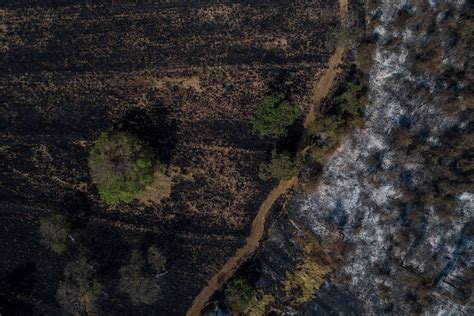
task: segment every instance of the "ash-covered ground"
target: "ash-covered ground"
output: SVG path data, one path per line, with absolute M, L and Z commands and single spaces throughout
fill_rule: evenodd
M 315 192 L 301 196 L 296 211 L 300 220 L 309 226 L 321 239 L 323 243 L 340 239 L 343 243 L 342 249 L 332 249 L 333 256 L 343 259 L 330 276 L 330 282 L 352 297 L 350 301 L 341 297 L 340 303 L 356 301 L 361 314 L 379 315 L 383 314 L 406 315 L 418 314 L 433 315 L 471 315 L 474 311 L 473 275 L 474 269 L 474 203 L 472 158 L 473 146 L 472 33 L 465 38 L 461 27 L 472 18 L 472 5 L 467 1 L 381 1 L 381 5 L 370 14 L 378 22 L 373 35 L 377 37 L 375 62 L 370 73 L 369 100 L 366 111 L 366 126 L 348 136 L 324 167 L 320 185 Z M 313 315 L 325 314 L 319 308 L 332 305 L 332 298 L 327 296 L 328 290 L 324 286 L 315 301 L 307 306 Z

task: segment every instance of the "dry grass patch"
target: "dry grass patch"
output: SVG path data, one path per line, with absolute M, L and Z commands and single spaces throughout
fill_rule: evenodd
M 145 191 L 141 197 L 139 198 L 139 202 L 147 205 L 160 203 L 162 199 L 170 197 L 172 185 L 173 184 L 172 177 L 172 172 L 168 171 L 164 166 L 158 165 L 154 174 L 154 181 L 150 185 L 146 187 Z
M 188 77 L 179 77 L 175 78 L 171 77 L 156 78 L 153 83 L 154 87 L 158 89 L 162 89 L 170 85 L 179 86 L 186 89 L 190 88 L 199 93 L 203 92 L 203 89 L 201 85 L 201 81 L 199 77 L 197 76 L 192 76 Z

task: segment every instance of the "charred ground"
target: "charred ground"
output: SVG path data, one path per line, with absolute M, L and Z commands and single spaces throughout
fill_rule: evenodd
M 2 314 L 62 313 L 54 296 L 66 265 L 82 254 L 97 263 L 98 278 L 105 286 L 106 295 L 100 299 L 100 307 L 112 313 L 159 313 L 163 315 L 182 315 L 209 278 L 244 241 L 253 218 L 270 185 L 263 185 L 258 179 L 258 164 L 268 157 L 270 143 L 261 139 L 251 130 L 250 118 L 259 100 L 270 93 L 283 92 L 294 102 L 303 106 L 315 74 L 326 62 L 331 52 L 324 48 L 326 32 L 338 24 L 336 2 L 323 0 L 284 2 L 239 1 L 232 3 L 180 2 L 158 5 L 116 1 L 112 4 L 97 5 L 82 1 L 5 1 L 1 6 L 0 63 L 0 117 L 1 193 L 0 267 Z M 136 204 L 107 207 L 100 202 L 87 170 L 88 150 L 100 133 L 112 128 L 133 132 L 149 142 L 164 163 L 174 170 L 171 196 L 160 203 L 147 206 Z M 132 249 L 145 249 L 151 244 L 160 246 L 167 258 L 167 274 L 161 279 L 161 293 L 157 304 L 133 306 L 117 288 L 118 270 L 126 261 Z M 66 214 L 72 219 L 73 231 L 66 254 L 56 255 L 39 243 L 38 220 L 53 212 Z

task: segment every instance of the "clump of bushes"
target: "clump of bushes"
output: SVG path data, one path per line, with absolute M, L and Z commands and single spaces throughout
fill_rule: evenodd
M 128 264 L 120 269 L 120 274 L 119 287 L 121 291 L 127 294 L 133 304 L 152 304 L 156 302 L 158 298 L 160 289 L 159 280 L 156 276 L 157 273 L 161 273 L 164 269 L 166 260 L 155 246 L 148 249 L 147 261 L 143 258 L 139 251 L 135 250 L 132 253 Z M 147 268 L 147 262 L 150 267 L 151 266 L 153 271 Z
M 317 117 L 308 127 L 308 134 L 312 135 L 313 143 L 311 150 L 313 160 L 322 163 L 326 158 L 338 145 L 341 139 L 351 128 L 363 126 L 364 122 L 363 115 L 363 106 L 367 103 L 366 88 L 363 84 L 354 81 L 348 83 L 343 91 L 337 96 L 333 98 L 329 108 L 318 113 Z
M 67 312 L 73 315 L 97 314 L 97 301 L 102 292 L 102 286 L 95 276 L 94 265 L 86 260 L 85 258 L 81 257 L 78 261 L 68 264 L 65 269 L 64 276 L 64 281 L 60 281 L 56 296 L 58 301 Z
M 260 165 L 259 172 L 259 177 L 265 181 L 269 180 L 273 178 L 277 178 L 281 180 L 288 180 L 294 176 L 297 176 L 300 171 L 303 164 L 303 160 L 301 156 L 293 156 L 288 153 L 279 153 L 275 150 L 273 150 L 271 160 L 267 163 L 265 162 Z
M 275 96 L 270 96 L 265 98 L 256 109 L 252 119 L 252 125 L 261 137 L 265 137 L 265 136 L 276 139 L 286 136 L 288 128 L 297 120 L 301 113 L 298 107 L 289 104 L 285 99 L 283 95 L 279 95 Z
M 124 132 L 106 132 L 101 134 L 95 145 L 91 148 L 89 160 L 90 173 L 93 181 L 96 185 L 100 195 L 103 201 L 108 204 L 115 204 L 121 202 L 129 202 L 143 194 L 147 185 L 153 181 L 154 167 L 154 156 L 150 147 L 134 135 Z
M 363 125 L 363 117 L 362 108 L 367 102 L 367 98 L 366 87 L 358 83 L 354 82 L 349 82 L 346 87 L 342 94 L 334 98 L 335 103 L 332 112 L 341 123 L 342 127 L 347 128 L 355 126 L 359 126 L 359 127 Z
M 331 271 L 331 263 L 329 258 L 317 241 L 300 241 L 305 244 L 303 246 L 302 252 L 297 264 L 294 269 L 287 272 L 283 285 L 283 290 L 288 299 L 291 304 L 298 306 L 307 302 L 311 299 L 324 282 L 326 277 L 327 273 Z
M 54 214 L 48 217 L 40 219 L 40 229 L 41 239 L 42 243 L 51 248 L 55 252 L 59 254 L 63 253 L 66 249 L 67 244 L 67 240 L 71 230 L 71 226 L 66 216 L 59 214 Z
M 239 313 L 243 313 L 247 311 L 256 301 L 256 293 L 254 288 L 249 281 L 249 280 L 243 277 L 238 277 L 229 282 L 225 289 L 226 299 L 233 312 Z
M 375 47 L 375 43 L 369 42 L 368 42 L 361 44 L 354 52 L 354 62 L 358 69 L 367 74 L 369 73 L 373 65 L 374 61 Z

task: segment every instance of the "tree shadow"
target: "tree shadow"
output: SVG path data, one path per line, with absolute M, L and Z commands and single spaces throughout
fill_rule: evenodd
M 31 263 L 23 263 L 18 266 L 10 273 L 0 280 L 0 286 L 2 290 L 0 294 L 0 314 L 11 315 L 31 315 L 34 307 L 29 302 L 35 283 L 35 278 L 36 264 L 29 262 Z
M 119 130 L 123 130 L 135 134 L 150 145 L 155 151 L 162 163 L 169 164 L 172 156 L 176 141 L 176 121 L 170 118 L 168 110 L 160 104 L 156 104 L 149 109 L 133 109 L 127 112 L 115 128 Z

